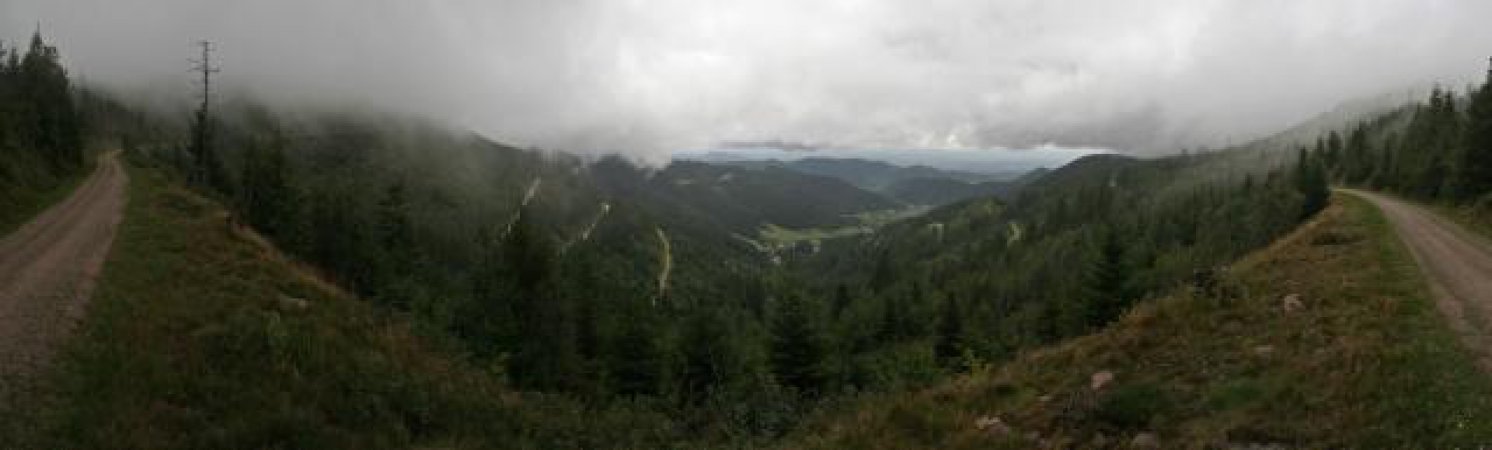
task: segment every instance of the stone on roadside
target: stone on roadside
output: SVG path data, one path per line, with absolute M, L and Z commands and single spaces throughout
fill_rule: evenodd
M 297 297 L 281 294 L 278 299 L 278 306 L 282 311 L 289 312 L 298 312 L 309 308 L 309 303 L 307 300 Z
M 1115 376 L 1111 371 L 1104 370 L 1092 374 L 1090 378 L 1090 388 L 1095 391 L 1100 390 L 1112 382 Z
M 1130 443 L 1131 448 L 1143 448 L 1147 449 L 1152 448 L 1160 448 L 1160 444 L 1158 438 L 1154 433 L 1147 432 L 1143 432 L 1134 436 Z
M 1294 312 L 1303 309 L 1303 305 L 1300 294 L 1293 294 L 1286 295 L 1282 300 L 1282 308 L 1284 312 Z
M 993 436 L 1002 436 L 1009 435 L 1012 431 L 1010 427 L 1006 424 L 998 416 L 985 416 L 977 419 L 975 425 L 977 429 Z

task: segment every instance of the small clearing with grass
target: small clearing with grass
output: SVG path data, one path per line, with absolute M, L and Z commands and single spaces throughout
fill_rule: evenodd
M 857 224 L 838 227 L 818 228 L 787 228 L 770 223 L 762 226 L 758 234 L 762 242 L 774 248 L 790 247 L 800 243 L 814 244 L 824 240 L 848 237 L 874 232 L 879 227 L 901 220 L 921 215 L 932 209 L 926 206 L 912 206 L 898 209 L 880 210 L 854 214 Z
M 1333 205 L 1295 233 L 1237 263 L 1220 279 L 1144 303 L 1102 332 L 1024 354 L 1002 367 L 983 369 L 916 394 L 875 396 L 848 411 L 818 419 L 792 441 L 793 448 L 1062 448 L 1113 447 L 1215 448 L 1241 444 L 1298 448 L 1476 448 L 1492 443 L 1492 381 L 1478 371 L 1473 358 L 1439 317 L 1412 258 L 1381 214 L 1361 199 L 1338 195 Z

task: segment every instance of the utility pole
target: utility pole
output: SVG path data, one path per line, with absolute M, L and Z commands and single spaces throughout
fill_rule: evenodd
M 212 147 L 211 122 L 210 110 L 212 93 L 211 88 L 213 75 L 220 72 L 220 68 L 214 65 L 211 58 L 215 48 L 212 42 L 204 40 L 196 43 L 201 49 L 200 59 L 191 59 L 191 71 L 201 75 L 201 102 L 199 108 L 195 113 L 192 130 L 192 142 L 189 150 L 193 159 L 193 166 L 190 170 L 189 178 L 200 185 L 206 187 L 221 188 L 221 168 Z
M 201 93 L 201 105 L 199 110 L 199 114 L 205 113 L 209 109 L 211 96 L 211 79 L 212 75 L 220 72 L 220 68 L 214 65 L 211 60 L 212 53 L 215 49 L 214 45 L 211 41 L 204 40 L 194 43 L 201 48 L 201 54 L 200 59 L 196 59 L 190 60 L 192 64 L 191 71 L 200 73 L 202 90 Z

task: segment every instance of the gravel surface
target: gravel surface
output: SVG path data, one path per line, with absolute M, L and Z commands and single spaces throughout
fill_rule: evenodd
M 102 156 L 95 171 L 65 200 L 42 213 L 12 234 L 0 240 L 0 392 L 16 388 L 15 384 L 24 382 L 25 376 L 41 370 L 81 317 L 114 238 L 126 200 L 125 187 L 128 180 L 115 152 Z
M 1385 195 L 1353 190 L 1344 190 L 1370 201 L 1380 208 L 1407 245 L 1424 274 L 1438 309 L 1467 346 L 1477 354 L 1479 366 L 1492 374 L 1492 337 L 1488 337 L 1492 326 L 1492 246 L 1483 238 L 1420 206 Z

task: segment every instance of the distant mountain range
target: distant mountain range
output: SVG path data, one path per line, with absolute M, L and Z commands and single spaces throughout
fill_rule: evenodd
M 976 197 L 991 196 L 1008 199 L 1018 191 L 1020 186 L 1030 179 L 1029 173 L 1043 173 L 1046 169 L 1039 169 L 1023 175 L 1018 173 L 984 173 L 941 169 L 922 165 L 902 166 L 879 161 L 855 158 L 830 158 L 815 157 L 795 160 L 744 160 L 715 162 L 716 165 L 766 170 L 785 170 L 805 174 L 837 179 L 864 190 L 873 192 L 902 203 L 916 205 L 942 205 Z
M 740 167 L 683 161 L 675 162 L 663 170 L 650 175 L 612 158 L 592 166 L 591 173 L 600 188 L 615 198 L 625 199 L 651 211 L 666 222 L 694 221 L 710 223 L 711 227 L 749 235 L 766 223 L 795 229 L 856 224 L 853 214 L 900 207 L 898 202 L 834 177 L 822 176 L 776 166 Z
M 835 147 L 822 147 L 811 144 L 768 142 L 736 143 L 708 149 L 679 151 L 673 154 L 673 159 L 717 163 L 752 161 L 796 161 L 809 159 L 861 160 L 879 162 L 905 167 L 922 166 L 949 171 L 977 173 L 1012 179 L 1028 171 L 1044 167 L 1051 168 L 1058 167 L 1087 154 L 1113 152 L 1102 148 L 1074 148 L 1051 146 L 1015 149 L 869 148 Z

